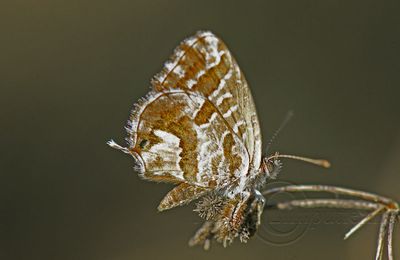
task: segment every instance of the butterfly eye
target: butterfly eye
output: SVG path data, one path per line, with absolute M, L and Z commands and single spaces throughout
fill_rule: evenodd
M 144 149 L 147 144 L 148 144 L 148 140 L 147 139 L 143 139 L 139 144 L 139 145 L 141 149 Z
M 274 171 L 275 167 L 274 161 L 272 160 L 268 160 L 266 164 L 268 172 L 270 173 Z
M 282 164 L 279 159 L 274 158 L 269 160 L 266 163 L 266 169 L 269 171 L 267 172 L 268 176 L 272 179 L 275 179 L 281 170 L 282 168 Z

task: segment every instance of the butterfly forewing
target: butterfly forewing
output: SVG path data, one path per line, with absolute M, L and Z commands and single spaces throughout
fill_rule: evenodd
M 140 163 L 143 176 L 149 180 L 176 182 L 183 182 L 202 187 L 210 187 L 232 185 L 240 178 L 258 170 L 261 162 L 261 140 L 259 124 L 253 100 L 246 81 L 236 62 L 224 43 L 210 32 L 201 32 L 196 35 L 182 42 L 159 74 L 155 76 L 152 82 L 153 91 L 137 105 L 132 114 L 128 129 L 130 133 L 130 149 Z
M 160 92 L 179 89 L 189 92 L 197 92 L 212 102 L 219 112 L 221 113 L 228 124 L 244 143 L 249 154 L 251 161 L 254 165 L 254 168 L 258 168 L 261 158 L 261 139 L 260 128 L 255 106 L 251 93 L 244 76 L 235 60 L 223 41 L 210 32 L 199 32 L 198 34 L 182 42 L 175 51 L 171 58 L 165 65 L 162 71 L 153 80 L 153 89 Z

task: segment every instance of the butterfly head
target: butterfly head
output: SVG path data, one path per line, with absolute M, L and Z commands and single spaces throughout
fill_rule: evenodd
M 260 168 L 261 172 L 265 174 L 265 177 L 271 179 L 275 179 L 281 171 L 283 163 L 279 160 L 278 153 L 274 153 L 276 154 L 274 156 L 266 157 L 263 158 L 262 163 Z

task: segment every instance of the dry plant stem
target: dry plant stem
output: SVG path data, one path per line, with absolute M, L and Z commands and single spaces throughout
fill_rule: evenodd
M 377 203 L 359 200 L 353 200 L 331 199 L 306 199 L 302 200 L 295 200 L 284 202 L 278 203 L 274 206 L 279 209 L 289 210 L 296 207 L 301 208 L 331 208 L 352 209 L 371 210 L 375 210 L 370 213 L 357 224 L 348 232 L 345 235 L 344 239 L 348 238 L 355 232 L 363 226 L 369 221 L 381 212 L 386 208 L 385 206 Z
M 360 200 L 342 199 L 311 199 L 295 200 L 276 203 L 274 206 L 279 209 L 291 209 L 296 207 L 307 208 L 316 208 L 320 207 L 331 208 L 357 209 L 368 210 L 373 210 L 347 233 L 345 236 L 346 239 L 377 215 L 383 211 L 384 211 L 381 222 L 380 227 L 376 255 L 375 259 L 378 260 L 382 259 L 385 240 L 386 237 L 388 258 L 390 260 L 394 260 L 393 251 L 393 234 L 396 222 L 400 215 L 400 207 L 394 200 L 371 193 L 349 189 L 334 186 L 316 185 L 291 185 L 270 189 L 263 192 L 263 196 L 269 196 L 281 192 L 325 192 L 350 196 L 358 198 Z
M 335 194 L 339 194 L 351 196 L 360 198 L 364 200 L 385 205 L 389 208 L 398 208 L 397 203 L 390 199 L 385 197 L 370 193 L 366 192 L 349 189 L 340 187 L 323 185 L 288 185 L 290 186 L 279 187 L 270 189 L 263 192 L 263 196 L 268 196 L 276 193 L 283 192 L 303 192 L 307 191 L 312 192 L 326 192 Z
M 393 250 L 393 233 L 395 226 L 396 219 L 398 216 L 399 212 L 391 212 L 389 222 L 388 239 L 387 244 L 388 242 L 388 258 L 389 260 L 393 260 L 394 259 Z
M 382 219 L 379 232 L 378 242 L 376 255 L 375 259 L 377 260 L 381 260 L 383 256 L 383 249 L 385 236 L 387 235 L 388 217 L 389 219 L 390 212 L 385 212 L 382 217 Z
M 275 207 L 279 209 L 305 208 L 316 208 L 320 207 L 331 208 L 352 209 L 371 210 L 376 210 L 382 207 L 381 205 L 376 203 L 366 201 L 358 200 L 331 199 L 306 199 L 302 200 L 294 200 L 276 203 Z
M 345 240 L 347 239 L 355 232 L 363 226 L 369 221 L 372 219 L 386 208 L 382 205 L 374 211 L 370 213 L 353 227 L 353 228 L 346 233 L 344 238 Z

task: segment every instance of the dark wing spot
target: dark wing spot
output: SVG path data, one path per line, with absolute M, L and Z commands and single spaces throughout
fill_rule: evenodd
M 139 144 L 139 145 L 141 149 L 144 149 L 147 144 L 148 144 L 148 140 L 147 139 L 143 139 Z

